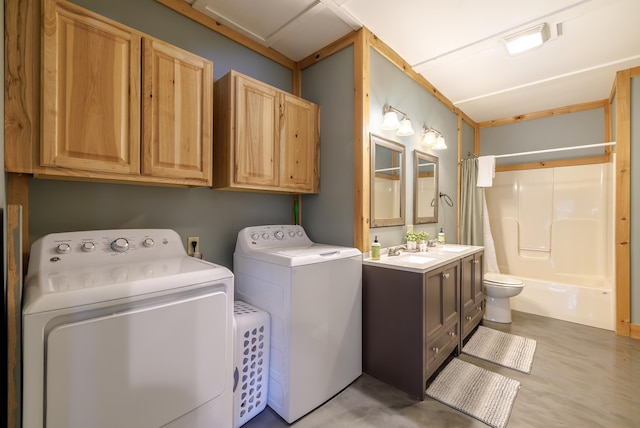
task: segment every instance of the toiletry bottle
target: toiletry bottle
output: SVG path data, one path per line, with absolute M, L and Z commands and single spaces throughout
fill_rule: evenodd
M 443 228 L 441 228 L 440 232 L 438 234 L 438 240 L 441 244 L 445 244 L 445 233 L 443 232 Z
M 376 235 L 373 244 L 372 242 L 371 249 L 371 259 L 374 260 L 379 260 L 380 258 L 380 253 L 381 245 L 378 241 L 378 237 Z

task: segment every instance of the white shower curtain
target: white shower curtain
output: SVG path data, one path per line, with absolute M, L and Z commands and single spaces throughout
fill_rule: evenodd
M 484 252 L 484 272 L 499 272 L 494 242 L 492 237 L 486 201 L 484 194 L 484 189 L 477 187 L 478 163 L 477 159 L 466 159 L 462 161 L 461 194 L 461 244 L 468 245 L 482 245 L 485 247 Z

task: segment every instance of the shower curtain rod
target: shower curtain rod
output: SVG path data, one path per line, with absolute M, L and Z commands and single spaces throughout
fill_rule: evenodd
M 494 155 L 494 158 L 498 158 L 518 156 L 526 155 L 547 153 L 561 151 L 581 149 L 598 147 L 615 145 L 617 143 L 614 141 L 612 142 L 608 142 L 588 145 L 574 146 L 560 148 L 548 149 L 533 151 L 524 152 L 507 154 L 498 155 Z

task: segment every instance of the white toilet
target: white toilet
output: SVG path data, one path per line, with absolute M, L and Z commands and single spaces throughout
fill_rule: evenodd
M 517 278 L 502 274 L 496 273 L 485 273 L 484 278 L 484 290 L 486 297 L 486 304 L 484 318 L 489 321 L 504 323 L 511 323 L 511 313 L 510 298 L 520 294 L 524 287 L 524 283 Z

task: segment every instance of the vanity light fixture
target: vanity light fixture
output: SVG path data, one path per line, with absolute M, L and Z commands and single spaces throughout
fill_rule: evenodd
M 397 130 L 395 135 L 402 136 L 407 136 L 415 134 L 407 115 L 403 112 L 389 105 L 385 105 L 383 112 L 384 114 L 381 129 L 386 130 Z M 402 115 L 399 121 L 398 119 L 398 114 Z
M 514 55 L 532 49 L 541 45 L 549 39 L 550 35 L 549 28 L 546 22 L 502 38 L 510 55 Z
M 444 136 L 443 137 L 442 133 L 435 129 L 430 127 L 423 127 L 423 137 L 421 143 L 431 149 L 436 150 L 443 150 L 447 148 Z

